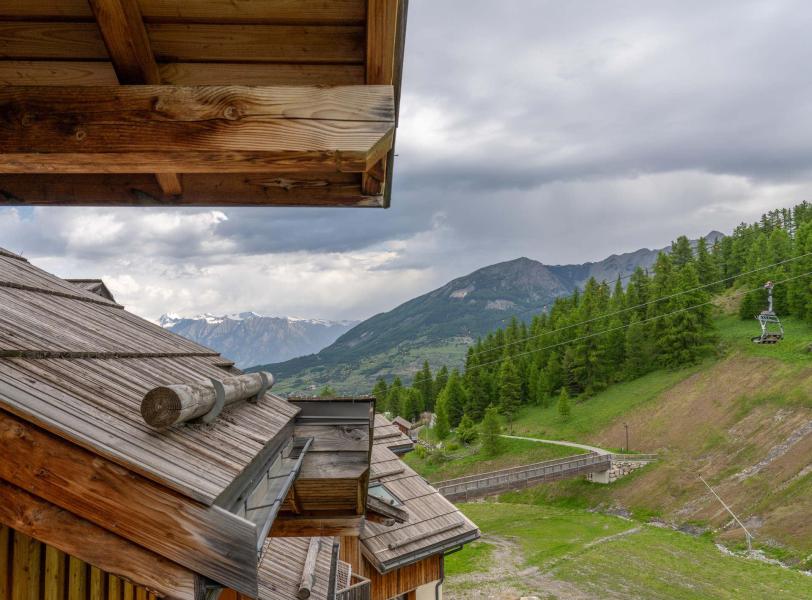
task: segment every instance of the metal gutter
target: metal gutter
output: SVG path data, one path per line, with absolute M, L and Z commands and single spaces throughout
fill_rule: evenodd
M 411 552 L 385 563 L 380 563 L 380 566 L 376 568 L 382 575 L 433 555 L 458 547 L 476 540 L 480 537 L 480 531 L 476 529 L 470 532 Z M 374 564 L 374 555 L 370 556 L 370 552 L 364 552 L 366 549 L 362 541 L 362 551 Z
M 267 538 L 273 523 L 278 513 L 285 498 L 293 485 L 301 470 L 304 458 L 306 454 L 313 442 L 313 437 L 307 438 L 295 463 L 273 501 L 269 504 L 260 505 L 252 507 L 246 507 L 247 511 L 259 510 L 267 508 L 271 509 L 261 528 L 257 528 L 259 532 L 257 544 L 257 552 L 261 551 Z

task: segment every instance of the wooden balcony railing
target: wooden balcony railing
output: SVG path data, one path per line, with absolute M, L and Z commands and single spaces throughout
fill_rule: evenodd
M 338 591 L 335 596 L 336 600 L 371 600 L 371 584 L 370 580 L 353 573 L 351 576 L 350 585 L 346 588 Z

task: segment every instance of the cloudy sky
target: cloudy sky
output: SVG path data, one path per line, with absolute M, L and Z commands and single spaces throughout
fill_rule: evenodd
M 122 304 L 153 320 L 166 311 L 185 315 L 253 310 L 266 314 L 343 319 L 363 319 L 487 264 L 524 255 L 548 263 L 577 263 L 643 247 L 662 247 L 682 233 L 697 237 L 713 229 L 727 231 L 769 209 L 812 198 L 812 35 L 812 5 L 804 1 L 774 0 L 585 1 L 511 0 L 411 0 L 395 187 L 391 210 L 256 209 L 94 209 L 44 208 L 0 211 L 0 246 L 22 253 L 37 264 L 65 277 L 103 277 Z

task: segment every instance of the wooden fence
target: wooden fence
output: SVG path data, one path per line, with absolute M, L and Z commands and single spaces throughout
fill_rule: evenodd
M 433 484 L 443 496 L 453 501 L 462 501 L 531 486 L 538 483 L 566 478 L 585 473 L 609 470 L 613 459 L 611 454 L 602 455 L 590 453 L 495 471 L 442 481 Z

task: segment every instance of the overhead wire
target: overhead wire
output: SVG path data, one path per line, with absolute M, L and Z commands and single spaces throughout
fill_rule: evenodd
M 634 323 L 630 323 L 606 329 L 596 332 L 542 347 L 512 355 L 511 358 L 515 358 L 558 347 L 616 331 L 629 328 L 634 324 L 641 324 L 664 318 L 706 306 L 714 305 L 714 301 L 710 300 L 705 302 L 675 310 L 661 315 L 657 315 L 643 319 Z M 499 359 L 466 367 L 466 372 L 494 364 L 502 363 L 503 359 Z M 780 284 L 804 277 L 812 275 L 812 271 L 774 282 L 776 284 Z M 761 291 L 764 287 L 759 287 L 748 290 L 741 291 L 733 294 L 734 297 L 756 292 Z
M 506 348 L 535 339 L 591 323 L 641 308 L 663 301 L 671 299 L 736 279 L 807 257 L 812 256 L 812 251 L 804 254 L 773 263 L 754 269 L 685 290 L 657 298 L 612 312 L 603 314 L 583 321 L 570 324 L 551 330 L 529 336 L 485 350 L 475 352 L 470 356 L 476 356 L 483 353 L 487 353 Z

